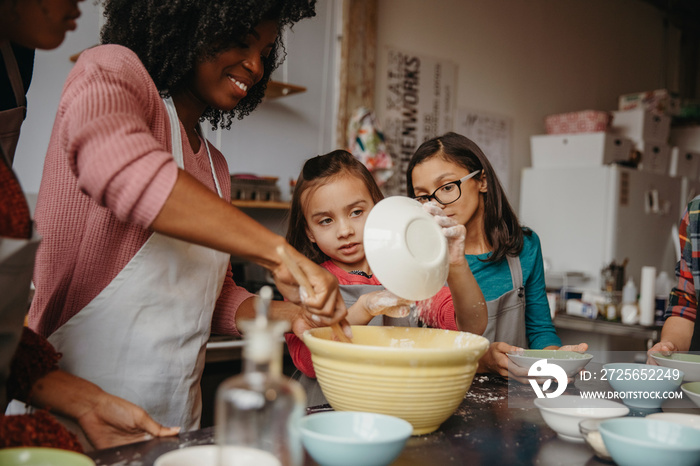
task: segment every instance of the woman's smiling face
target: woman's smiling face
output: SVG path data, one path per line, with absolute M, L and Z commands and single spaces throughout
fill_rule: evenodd
M 214 58 L 199 62 L 195 67 L 193 80 L 190 89 L 194 96 L 206 106 L 226 111 L 233 110 L 246 95 L 249 90 L 263 78 L 265 61 L 273 49 L 279 31 L 277 22 L 265 19 L 251 33 L 247 35 L 243 43 L 217 54 Z

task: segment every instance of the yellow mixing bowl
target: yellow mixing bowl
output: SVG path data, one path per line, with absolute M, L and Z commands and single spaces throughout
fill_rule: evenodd
M 413 425 L 413 435 L 422 435 L 436 430 L 459 406 L 471 384 L 480 358 L 487 350 L 490 342 L 485 338 L 471 333 L 423 328 L 365 326 L 352 326 L 353 343 L 344 343 L 332 339 L 332 329 L 325 327 L 306 331 L 303 338 L 311 353 L 318 381 L 325 396 L 332 407 L 338 411 L 363 411 L 392 415 L 404 419 Z

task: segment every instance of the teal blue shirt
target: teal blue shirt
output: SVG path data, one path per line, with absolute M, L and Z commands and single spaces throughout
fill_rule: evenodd
M 531 235 L 524 235 L 524 245 L 519 257 L 521 265 L 525 290 L 526 307 L 525 311 L 526 333 L 530 349 L 541 349 L 548 346 L 561 346 L 561 341 L 557 334 L 552 321 L 546 294 L 542 253 L 539 238 L 533 231 Z M 514 288 L 507 260 L 503 259 L 497 263 L 483 262 L 492 254 L 488 253 L 476 255 L 466 255 L 470 268 L 478 283 L 487 302 L 496 299 Z

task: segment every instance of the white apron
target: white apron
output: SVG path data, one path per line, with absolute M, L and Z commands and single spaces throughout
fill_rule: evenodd
M 128 264 L 100 294 L 48 338 L 63 356 L 59 364 L 63 370 L 92 381 L 108 392 L 126 399 L 142 407 L 158 422 L 167 426 L 179 426 L 184 430 L 198 429 L 201 412 L 200 378 L 204 367 L 206 343 L 209 337 L 213 312 L 222 288 L 230 256 L 225 253 L 162 235 L 154 232 Z M 165 101 L 170 122 L 173 156 L 180 168 L 184 168 L 180 125 L 172 99 Z M 206 140 L 204 141 L 219 196 L 221 191 Z

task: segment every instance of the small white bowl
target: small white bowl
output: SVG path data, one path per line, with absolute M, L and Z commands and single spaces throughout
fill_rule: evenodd
M 539 398 L 534 401 L 547 425 L 558 434 L 561 439 L 577 442 L 583 442 L 584 440 L 578 424 L 585 419 L 605 419 L 626 416 L 629 412 L 629 408 L 620 403 L 603 399 L 586 399 L 573 395 L 563 395 L 553 398 Z
M 524 368 L 528 368 L 541 359 L 547 359 L 547 364 L 555 364 L 561 367 L 565 372 L 568 377 L 573 377 L 593 359 L 593 355 L 586 353 L 580 353 L 572 351 L 552 350 L 533 350 L 529 349 L 527 350 L 507 353 L 508 358 L 517 365 Z
M 441 228 L 429 213 L 425 211 L 419 201 L 403 196 L 392 196 L 384 199 L 375 205 L 370 212 L 365 223 L 363 244 L 368 263 L 372 271 L 385 288 L 401 298 L 414 301 L 424 300 L 432 297 L 445 285 L 449 269 L 447 242 Z
M 700 382 L 700 357 L 697 353 L 673 352 L 667 356 L 660 353 L 651 353 L 650 355 L 655 362 L 661 366 L 679 369 L 684 373 L 683 382 Z
M 182 448 L 165 453 L 157 458 L 152 466 L 218 466 L 220 463 L 220 458 L 224 460 L 224 464 L 233 464 L 243 466 L 281 466 L 281 462 L 274 456 L 268 452 L 252 448 L 240 446 L 228 446 L 220 447 L 216 445 L 202 445 Z

